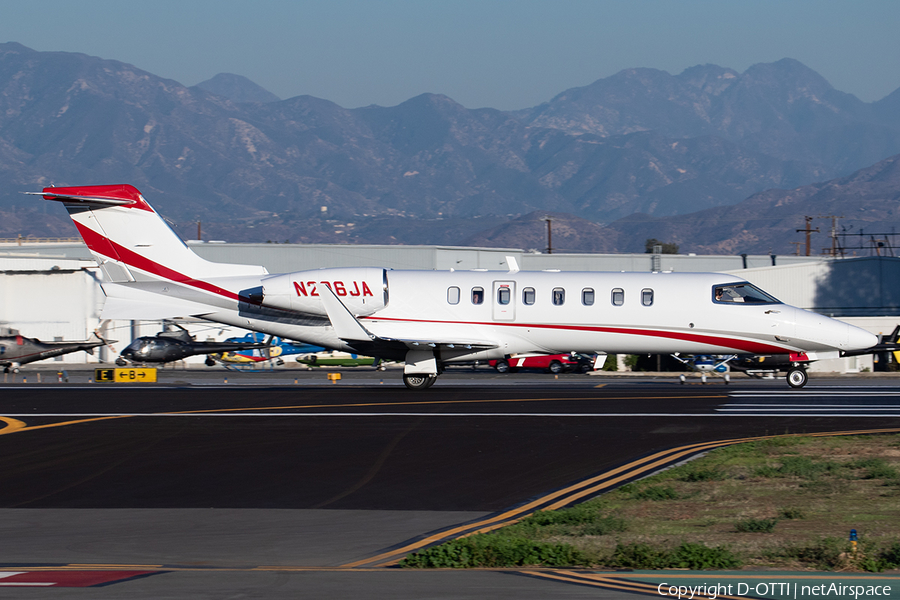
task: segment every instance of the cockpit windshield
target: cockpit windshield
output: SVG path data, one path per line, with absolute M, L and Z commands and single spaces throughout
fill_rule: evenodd
M 746 282 L 739 283 L 713 286 L 713 295 L 715 303 L 737 303 L 770 304 L 780 304 L 781 302 L 775 298 L 751 284 Z

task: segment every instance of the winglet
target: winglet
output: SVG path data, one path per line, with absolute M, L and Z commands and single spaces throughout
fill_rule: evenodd
M 367 331 L 337 297 L 328 285 L 324 285 L 324 290 L 320 286 L 320 296 L 328 317 L 331 322 L 336 334 L 340 339 L 349 340 L 370 341 L 376 339 L 376 336 Z

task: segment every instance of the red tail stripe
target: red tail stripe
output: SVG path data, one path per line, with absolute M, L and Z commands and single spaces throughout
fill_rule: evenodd
M 187 276 L 144 257 L 118 244 L 87 227 L 79 225 L 78 229 L 89 248 L 93 251 L 164 279 L 206 291 L 233 300 L 239 300 L 238 294 L 214 285 Z

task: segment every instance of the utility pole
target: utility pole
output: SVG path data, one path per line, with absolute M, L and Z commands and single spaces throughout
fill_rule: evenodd
M 805 216 L 806 226 L 804 229 L 797 229 L 796 232 L 805 232 L 806 236 L 806 240 L 805 247 L 806 251 L 805 255 L 810 257 L 811 253 L 811 241 L 810 237 L 812 232 L 819 232 L 819 228 L 813 229 L 811 228 L 811 224 L 814 217 L 809 216 Z
M 830 253 L 831 257 L 836 257 L 839 251 L 842 258 L 845 252 L 838 242 L 837 225 L 836 220 L 845 217 L 841 216 L 827 215 L 829 216 L 820 216 L 820 218 L 828 218 L 832 219 L 832 224 L 830 234 L 832 243 Z
M 551 224 L 552 220 L 550 216 L 545 216 L 542 220 L 547 221 L 547 238 L 548 242 L 547 247 L 547 253 L 552 255 L 552 239 Z

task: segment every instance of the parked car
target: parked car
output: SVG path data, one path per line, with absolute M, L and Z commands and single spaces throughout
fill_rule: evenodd
M 491 360 L 487 363 L 501 373 L 515 372 L 521 369 L 540 369 L 555 374 L 567 371 L 572 371 L 585 373 L 594 369 L 595 356 L 575 353 L 569 354 L 515 356 L 505 359 Z

